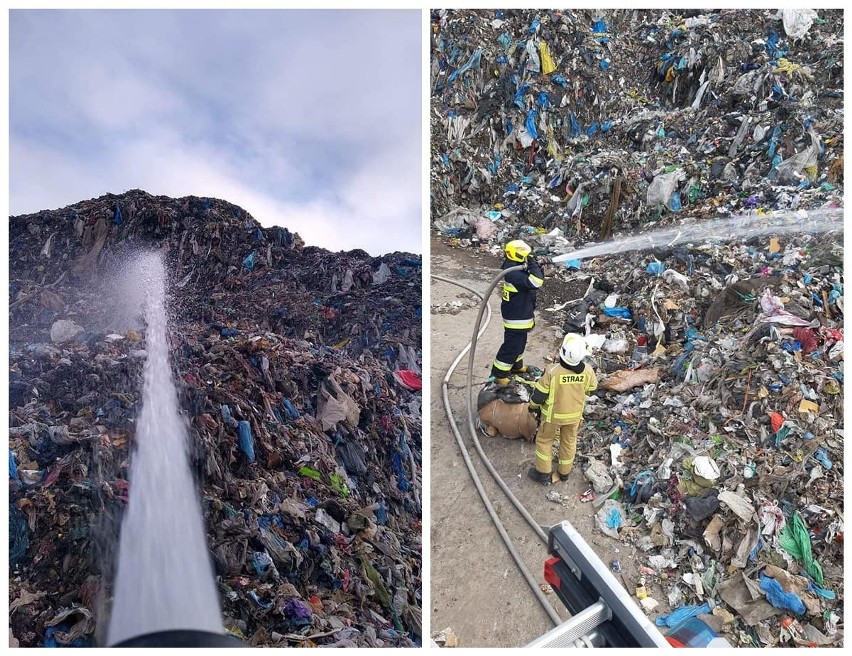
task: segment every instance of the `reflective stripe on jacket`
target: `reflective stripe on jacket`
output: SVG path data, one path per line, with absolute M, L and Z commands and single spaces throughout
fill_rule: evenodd
M 575 373 L 557 363 L 548 367 L 535 384 L 533 391 L 530 406 L 542 408 L 542 420 L 552 424 L 561 425 L 568 424 L 581 420 L 587 394 L 597 389 L 597 380 L 594 370 L 587 362 L 581 373 Z
M 537 292 L 544 282 L 544 276 L 538 264 L 532 260 L 528 260 L 527 270 L 514 271 L 506 275 L 503 282 L 501 312 L 505 329 L 528 330 L 534 328 L 534 314 Z M 518 265 L 518 263 L 505 258 L 501 268 L 504 270 Z

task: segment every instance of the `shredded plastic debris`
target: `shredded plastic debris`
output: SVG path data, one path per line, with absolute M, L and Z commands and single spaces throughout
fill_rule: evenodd
M 86 646 L 94 643 L 112 583 L 115 541 L 125 507 L 143 360 L 133 355 L 144 347 L 145 332 L 127 295 L 116 294 L 122 260 L 136 249 L 157 248 L 166 251 L 170 275 L 171 352 L 182 408 L 191 428 L 190 455 L 200 491 L 226 630 L 253 646 L 415 646 L 421 635 L 421 258 L 401 252 L 373 258 L 363 251 L 332 253 L 307 245 L 285 228 L 263 228 L 241 208 L 213 198 L 153 196 L 138 190 L 10 219 L 10 567 L 11 633 L 21 646 Z

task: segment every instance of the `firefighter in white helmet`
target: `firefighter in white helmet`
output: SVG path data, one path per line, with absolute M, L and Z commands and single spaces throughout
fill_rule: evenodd
M 597 389 L 598 382 L 593 368 L 583 360 L 587 352 L 585 337 L 570 332 L 563 339 L 559 354 L 559 363 L 549 366 L 535 384 L 531 397 L 530 405 L 532 409 L 541 409 L 541 422 L 536 436 L 535 467 L 529 470 L 528 475 L 535 481 L 545 484 L 551 483 L 552 471 L 552 448 L 554 440 L 558 437 L 560 445 L 557 460 L 557 471 L 561 480 L 566 480 L 573 467 L 578 433 L 581 424 L 587 394 Z

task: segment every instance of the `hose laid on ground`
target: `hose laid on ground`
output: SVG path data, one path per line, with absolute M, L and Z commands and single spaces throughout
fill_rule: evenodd
M 468 425 L 474 444 L 483 463 L 502 490 L 546 544 L 547 538 L 542 529 L 535 521 L 521 503 L 508 488 L 485 454 L 477 437 L 473 418 L 472 393 L 472 373 L 476 342 L 486 329 L 491 319 L 491 310 L 487 302 L 491 293 L 501 279 L 508 273 L 524 267 L 513 267 L 501 272 L 492 282 L 485 295 L 468 286 L 453 280 L 433 274 L 432 278 L 464 289 L 479 297 L 482 301 L 474 330 L 472 341 L 460 352 L 448 369 L 442 381 L 442 396 L 446 414 L 469 473 L 490 517 L 520 572 L 553 623 L 558 626 L 562 621 L 523 561 L 492 504 L 473 465 L 470 456 L 452 412 L 448 392 L 449 380 L 466 353 L 470 352 L 467 385 Z M 482 316 L 487 311 L 488 317 L 482 326 Z
M 474 327 L 472 339 L 468 348 L 467 392 L 468 426 L 472 440 L 479 454 L 495 481 L 545 545 L 548 543 L 548 538 L 541 526 L 537 523 L 520 501 L 514 495 L 494 468 L 484 452 L 479 441 L 475 424 L 475 419 L 472 390 L 473 386 L 473 368 L 478 335 L 484 311 L 488 304 L 491 294 L 499 282 L 510 272 L 524 270 L 525 266 L 519 265 L 499 272 L 492 281 L 485 294 L 480 296 L 483 300 Z

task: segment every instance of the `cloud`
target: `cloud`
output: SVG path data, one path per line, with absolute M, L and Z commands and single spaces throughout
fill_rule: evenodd
M 214 196 L 242 206 L 265 225 L 282 224 L 301 233 L 307 243 L 333 249 L 361 248 L 375 254 L 392 250 L 421 251 L 420 22 L 418 11 L 278 11 L 13 11 L 10 20 L 10 206 L 13 214 L 60 206 L 105 193 L 140 187 L 154 194 Z
M 111 153 L 117 158 L 83 162 L 74 156 L 46 148 L 35 142 L 14 138 L 10 145 L 10 155 L 20 173 L 12 178 L 11 194 L 13 198 L 38 198 L 38 209 L 59 207 L 108 192 L 121 193 L 133 188 L 141 188 L 153 194 L 180 197 L 188 195 L 209 196 L 225 199 L 244 208 L 264 226 L 284 225 L 297 232 L 310 244 L 333 250 L 363 249 L 374 254 L 395 250 L 421 251 L 419 223 L 405 220 L 407 216 L 419 213 L 419 194 L 395 190 L 375 192 L 391 181 L 382 173 L 375 178 L 370 168 L 355 172 L 352 185 L 341 198 L 290 202 L 259 191 L 238 171 L 230 169 L 226 161 L 216 160 L 216 154 L 184 149 L 179 141 L 167 139 L 129 141 Z

